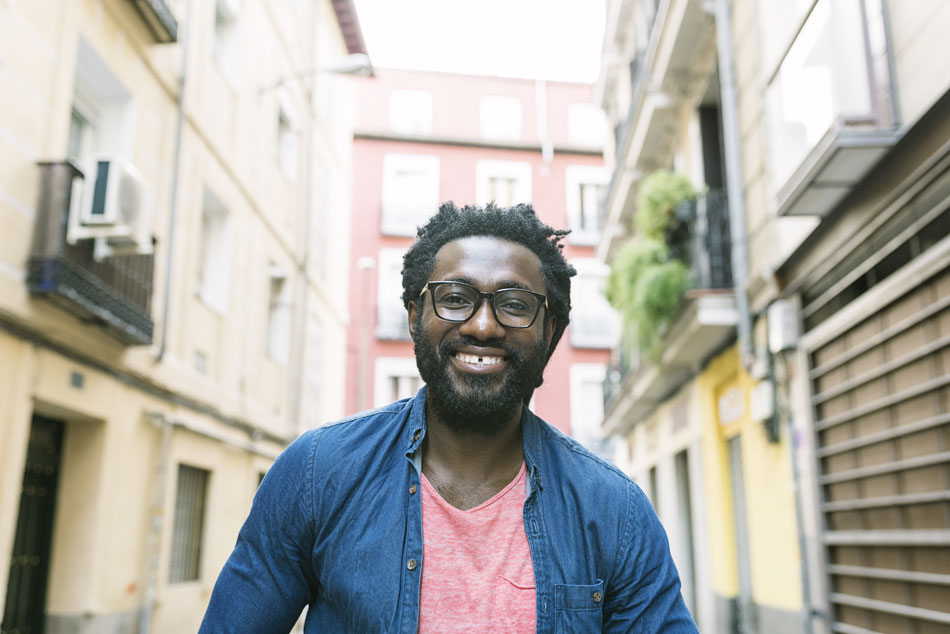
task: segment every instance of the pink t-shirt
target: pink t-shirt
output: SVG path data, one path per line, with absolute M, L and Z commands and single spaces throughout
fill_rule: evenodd
M 456 508 L 444 500 L 423 475 L 421 479 L 423 530 L 423 559 L 421 585 L 419 634 L 462 634 L 466 633 L 525 634 L 535 632 L 536 622 L 535 583 L 531 556 L 523 524 L 523 506 L 526 498 L 525 469 L 524 463 L 515 479 L 496 495 L 479 506 L 465 511 Z

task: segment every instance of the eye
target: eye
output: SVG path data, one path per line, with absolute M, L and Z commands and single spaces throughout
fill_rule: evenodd
M 524 301 L 517 298 L 507 297 L 496 307 L 504 312 L 513 313 L 527 313 L 531 311 L 531 307 Z
M 439 298 L 439 303 L 446 306 L 455 307 L 462 307 L 470 305 L 472 303 L 470 298 L 464 295 L 457 293 L 449 293 Z

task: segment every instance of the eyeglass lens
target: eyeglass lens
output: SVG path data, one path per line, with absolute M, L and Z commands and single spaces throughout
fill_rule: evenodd
M 476 312 L 479 301 L 479 292 L 473 287 L 463 284 L 438 284 L 431 289 L 437 315 L 443 319 L 454 321 L 466 321 Z M 529 292 L 518 289 L 505 289 L 492 294 L 492 303 L 496 317 L 502 325 L 513 327 L 525 327 L 531 324 L 539 308 L 540 302 L 539 298 Z

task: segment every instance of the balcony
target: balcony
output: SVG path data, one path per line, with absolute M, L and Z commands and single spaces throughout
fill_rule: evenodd
M 80 192 L 83 173 L 69 161 L 41 163 L 40 195 L 28 265 L 27 282 L 31 295 L 51 301 L 83 320 L 100 325 L 112 336 L 127 345 L 146 345 L 152 342 L 153 326 L 150 310 L 153 286 L 154 255 L 122 255 L 97 260 L 94 256 L 94 240 L 82 240 L 70 245 L 66 239 L 69 213 L 73 196 Z
M 677 208 L 678 223 L 668 237 L 671 254 L 689 264 L 693 285 L 684 296 L 663 337 L 661 354 L 658 359 L 651 359 L 632 351 L 633 346 L 623 344 L 614 350 L 604 385 L 605 413 L 603 428 L 605 434 L 624 434 L 699 371 L 709 358 L 732 341 L 738 318 L 732 286 L 730 235 L 727 199 L 723 192 L 714 190 Z
M 177 41 L 177 21 L 167 3 L 163 0 L 128 0 L 143 20 L 157 43 L 172 43 Z
M 897 121 L 893 79 L 887 61 L 892 53 L 888 51 L 885 21 L 881 7 L 866 6 L 857 0 L 819 0 L 804 17 L 799 30 L 792 30 L 792 38 L 785 54 L 774 53 L 779 60 L 766 89 L 767 127 L 770 151 L 770 177 L 776 213 L 781 216 L 827 216 L 866 175 L 900 138 L 901 132 Z M 777 48 L 782 38 L 775 38 Z

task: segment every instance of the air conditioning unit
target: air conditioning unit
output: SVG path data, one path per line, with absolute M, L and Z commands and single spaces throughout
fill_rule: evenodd
M 237 20 L 241 13 L 241 0 L 217 0 L 216 5 L 216 18 L 226 22 L 232 22 Z
M 81 195 L 73 197 L 73 204 L 70 213 L 67 241 L 71 243 L 85 239 L 96 239 L 96 258 L 114 255 L 152 253 L 152 239 L 150 233 L 151 211 L 148 186 L 140 173 L 127 161 L 117 158 L 98 158 L 87 168 Z

